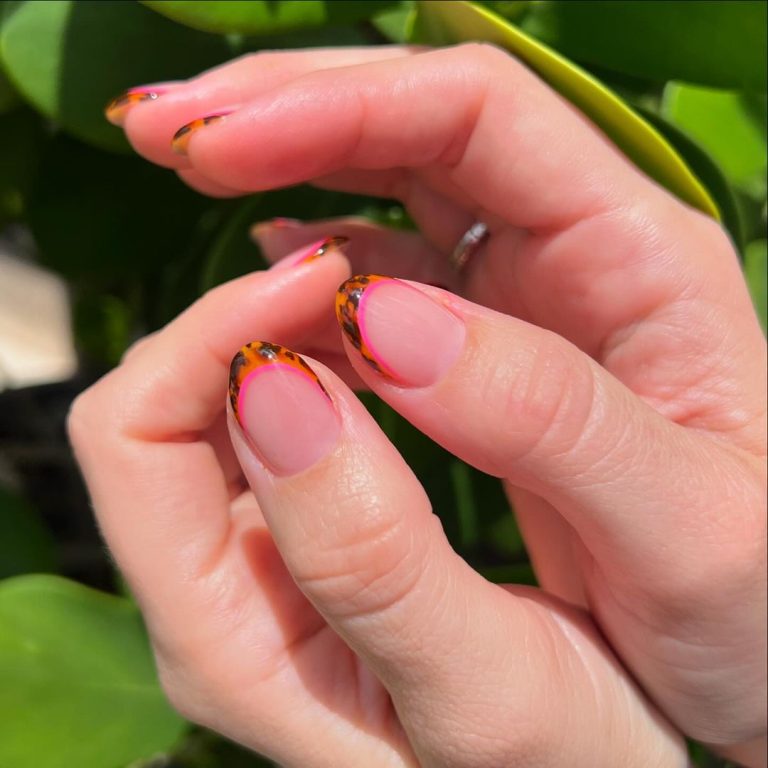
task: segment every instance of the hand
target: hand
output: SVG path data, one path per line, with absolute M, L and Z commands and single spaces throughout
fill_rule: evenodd
M 302 608 L 286 572 L 253 568 L 271 555 L 244 557 L 245 532 L 262 530 L 250 494 L 238 499 L 250 512 L 230 522 L 224 480 L 239 474 L 220 432 L 223 357 L 251 336 L 299 346 L 319 320 L 344 261 L 336 255 L 219 289 L 214 323 L 211 297 L 134 353 L 118 371 L 83 397 L 73 411 L 73 434 L 107 538 L 142 601 L 169 693 L 185 712 L 293 765 L 408 764 L 414 751 L 423 765 L 683 765 L 681 745 L 573 605 L 588 606 L 592 617 L 649 696 L 681 730 L 752 766 L 765 760 L 764 345 L 731 246 L 717 225 L 668 196 L 636 171 L 597 131 L 514 60 L 485 45 L 418 53 L 399 49 L 272 54 L 243 59 L 135 105 L 124 115 L 127 134 L 138 150 L 212 194 L 269 188 L 304 180 L 402 198 L 427 239 L 417 245 L 434 264 L 476 217 L 490 224 L 491 240 L 467 274 L 462 290 L 477 305 L 429 287 L 384 281 L 365 300 L 366 331 L 383 377 L 346 347 L 356 371 L 371 388 L 456 455 L 507 480 L 542 585 L 553 595 L 486 584 L 450 551 L 413 479 L 342 383 L 321 365 L 310 361 L 331 400 L 305 378 L 286 375 L 294 407 L 274 406 L 305 440 L 287 442 L 251 396 L 278 377 L 261 376 L 234 397 L 249 436 L 233 425 L 233 442 L 287 569 L 320 614 Z M 281 310 L 227 317 L 247 281 L 259 280 Z M 226 107 L 236 110 L 188 135 L 185 159 L 167 148 L 178 125 Z M 316 446 L 299 461 L 291 451 L 299 444 Z M 386 254 L 390 235 L 379 233 L 378 251 Z

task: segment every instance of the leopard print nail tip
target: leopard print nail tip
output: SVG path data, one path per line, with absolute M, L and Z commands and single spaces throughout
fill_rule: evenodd
M 230 366 L 229 387 L 229 396 L 233 413 L 242 427 L 240 411 L 240 397 L 244 392 L 247 381 L 252 374 L 266 366 L 277 366 L 288 367 L 312 380 L 330 400 L 330 396 L 318 377 L 309 365 L 302 357 L 282 346 L 268 342 L 258 341 L 249 343 L 240 349 L 234 357 Z
M 364 312 L 364 302 L 368 291 L 373 285 L 389 282 L 397 282 L 394 278 L 370 274 L 354 276 L 343 283 L 338 289 L 336 299 L 336 315 L 342 329 L 350 342 L 358 351 L 365 362 L 380 374 L 397 381 L 399 377 L 377 357 L 365 333 Z
M 191 121 L 180 128 L 174 135 L 171 142 L 171 146 L 174 152 L 183 155 L 187 153 L 189 142 L 193 133 L 204 127 L 221 120 L 232 112 L 228 111 L 210 115 Z

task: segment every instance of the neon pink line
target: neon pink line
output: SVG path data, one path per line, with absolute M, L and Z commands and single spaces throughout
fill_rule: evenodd
M 372 344 L 365 328 L 365 319 L 364 305 L 368 298 L 375 288 L 391 283 L 396 283 L 400 282 L 393 279 L 389 279 L 384 281 L 377 281 L 370 284 L 364 289 L 358 303 L 357 318 L 357 322 L 360 333 L 361 340 L 375 358 L 386 374 L 395 379 L 399 378 L 395 372 L 386 364 L 381 356 L 375 351 L 375 347 Z
M 316 386 L 318 386 L 316 381 L 307 373 L 289 364 L 278 362 L 271 362 L 263 365 L 250 372 L 243 381 L 238 394 L 237 407 L 239 419 L 243 428 L 247 431 L 244 417 L 243 402 L 246 391 L 246 389 L 257 375 L 280 368 L 285 369 L 291 372 L 304 377 Z

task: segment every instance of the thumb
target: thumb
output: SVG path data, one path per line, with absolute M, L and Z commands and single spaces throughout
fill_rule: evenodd
M 327 633 L 300 639 L 326 655 L 331 686 L 338 691 L 346 686 L 353 701 L 373 717 L 391 716 L 389 698 L 378 696 L 366 670 L 371 668 L 386 688 L 422 766 L 471 768 L 516 764 L 521 759 L 544 768 L 614 766 L 617 753 L 632 755 L 626 766 L 647 765 L 649 755 L 667 754 L 670 765 L 681 765 L 678 740 L 659 720 L 586 622 L 531 591 L 508 591 L 484 580 L 453 552 L 419 482 L 352 392 L 326 369 L 276 345 L 257 342 L 245 347 L 233 360 L 230 396 L 230 432 L 239 460 L 281 554 L 296 583 L 332 627 L 357 654 L 335 656 Z M 295 638 L 288 639 L 291 654 L 300 654 L 305 646 Z M 597 750 L 589 733 L 611 734 Z

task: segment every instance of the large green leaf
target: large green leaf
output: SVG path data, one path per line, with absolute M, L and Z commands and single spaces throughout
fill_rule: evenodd
M 0 486 L 0 578 L 31 572 L 55 570 L 54 543 L 53 538 L 38 514 L 23 498 Z
M 768 328 L 768 314 L 767 285 L 767 264 L 768 242 L 764 239 L 749 244 L 746 249 L 745 256 L 745 273 L 755 307 L 764 331 Z
M 661 82 L 674 79 L 722 87 L 761 89 L 766 85 L 766 2 L 747 0 L 626 0 L 611 3 L 604 0 L 546 0 L 534 3 L 522 23 L 523 29 L 567 56 L 579 61 L 624 73 Z
M 185 78 L 229 58 L 229 50 L 224 39 L 187 29 L 171 22 L 137 3 L 113 0 L 31 0 L 14 6 L 5 19 L 0 36 L 0 53 L 8 76 L 23 97 L 41 112 L 57 121 L 64 129 L 85 140 L 105 148 L 118 149 L 127 147 L 121 131 L 107 123 L 102 114 L 107 100 L 127 87 L 147 82 Z
M 768 159 L 764 124 L 754 97 L 750 100 L 739 93 L 677 83 L 669 83 L 664 91 L 662 113 L 710 153 L 733 183 L 756 197 L 764 197 L 766 190 L 766 171 Z
M 720 218 L 717 206 L 700 181 L 665 139 L 623 101 L 593 77 L 554 51 L 538 42 L 502 18 L 485 9 L 464 0 L 419 0 L 415 31 L 416 39 L 435 44 L 448 44 L 471 40 L 482 40 L 493 43 L 510 51 L 536 71 L 541 77 L 583 111 L 643 170 L 682 199 L 715 218 Z
M 101 593 L 58 577 L 35 575 L 12 578 L 0 583 L 0 766 L 13 768 L 115 768 L 170 748 L 184 731 L 185 723 L 169 707 L 158 684 L 151 654 L 137 609 L 130 601 Z
M 161 14 L 182 24 L 203 31 L 221 33 L 266 34 L 316 26 L 342 24 L 368 18 L 390 5 L 394 4 L 396 0 L 248 0 L 216 0 L 141 0 L 144 4 Z

